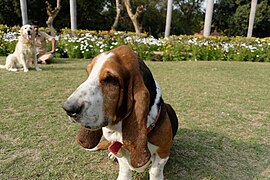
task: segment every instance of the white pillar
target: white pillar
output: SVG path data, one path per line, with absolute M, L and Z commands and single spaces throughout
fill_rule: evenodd
M 215 0 L 207 0 L 206 6 L 206 10 L 205 19 L 204 26 L 203 35 L 206 37 L 210 35 L 211 31 L 211 26 L 213 13 L 214 1 Z
M 168 0 L 167 7 L 167 12 L 166 21 L 165 34 L 165 38 L 169 37 L 170 33 L 171 24 L 172 14 L 172 8 L 173 0 Z
M 70 11 L 71 25 L 71 30 L 76 30 L 77 28 L 77 13 L 76 4 L 76 0 L 70 0 Z
M 249 23 L 247 37 L 249 37 L 247 38 L 252 37 L 253 28 L 255 19 L 256 9 L 257 4 L 257 0 L 252 0 L 251 3 L 251 7 L 249 19 Z
M 20 0 L 20 4 L 22 17 L 22 25 L 24 25 L 28 23 L 27 7 L 27 5 L 26 0 Z

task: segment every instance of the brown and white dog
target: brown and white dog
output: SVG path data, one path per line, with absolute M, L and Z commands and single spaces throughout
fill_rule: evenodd
M 31 25 L 27 24 L 23 25 L 20 29 L 20 35 L 18 39 L 18 43 L 16 45 L 14 53 L 7 56 L 5 65 L 0 65 L 0 68 L 6 69 L 10 71 L 17 71 L 23 68 L 24 72 L 28 72 L 29 71 L 30 63 L 31 65 L 33 61 L 36 69 L 38 71 L 42 70 L 38 67 L 37 60 L 35 45 L 35 32 L 32 27 Z
M 63 106 L 68 115 L 82 126 L 77 137 L 80 144 L 85 148 L 95 150 L 104 148 L 104 142 L 107 147 L 106 141 L 101 140 L 102 135 L 110 144 L 108 149 L 112 152 L 108 155 L 116 157 L 119 163 L 119 172 L 118 179 L 132 179 L 131 169 L 142 173 L 151 162 L 150 177 L 151 180 L 164 179 L 163 172 L 164 167 L 169 158 L 171 148 L 173 144 L 173 139 L 176 134 L 178 127 L 178 120 L 174 110 L 170 105 L 163 102 L 161 90 L 158 84 L 154 79 L 150 71 L 143 61 L 132 50 L 126 46 L 121 46 L 110 51 L 101 54 L 94 58 L 91 63 L 87 66 L 88 79 L 78 87 L 76 91 L 67 99 Z

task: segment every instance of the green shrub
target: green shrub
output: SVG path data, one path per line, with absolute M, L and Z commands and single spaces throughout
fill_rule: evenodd
M 195 61 L 199 60 L 210 61 L 216 60 L 225 61 L 249 61 L 270 62 L 270 38 L 261 38 L 229 37 L 220 36 L 216 37 L 188 36 L 171 36 L 166 39 L 162 38 L 156 39 L 146 34 L 143 34 L 139 36 L 134 33 L 130 33 L 110 31 L 96 31 L 80 30 L 73 32 L 69 29 L 65 28 L 57 38 L 57 47 L 55 56 L 59 58 L 63 57 L 74 58 L 84 58 L 86 59 L 95 57 L 98 54 L 124 44 L 132 48 L 143 60 L 153 60 L 156 52 L 161 54 L 161 60 L 166 61 Z M 14 51 L 15 46 L 18 35 L 18 27 L 9 28 L 4 25 L 0 25 L 0 55 L 5 56 Z

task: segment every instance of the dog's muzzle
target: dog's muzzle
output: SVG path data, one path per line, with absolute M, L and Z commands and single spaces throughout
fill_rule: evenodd
M 66 101 L 63 105 L 63 109 L 66 111 L 67 115 L 76 120 L 77 120 L 82 110 L 84 105 L 82 104 L 72 103 L 70 101 Z

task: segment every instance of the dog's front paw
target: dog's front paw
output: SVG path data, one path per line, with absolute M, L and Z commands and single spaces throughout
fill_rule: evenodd
M 111 152 L 108 154 L 109 159 L 113 161 L 117 158 L 116 155 Z
M 36 71 L 42 71 L 42 69 L 38 68 L 36 68 Z
M 120 158 L 124 156 L 122 155 L 126 153 L 124 152 L 121 148 L 117 154 L 115 154 L 112 152 L 109 153 L 108 156 L 110 160 L 114 161 L 118 158 Z
M 24 69 L 24 72 L 28 72 L 29 70 L 28 69 Z

